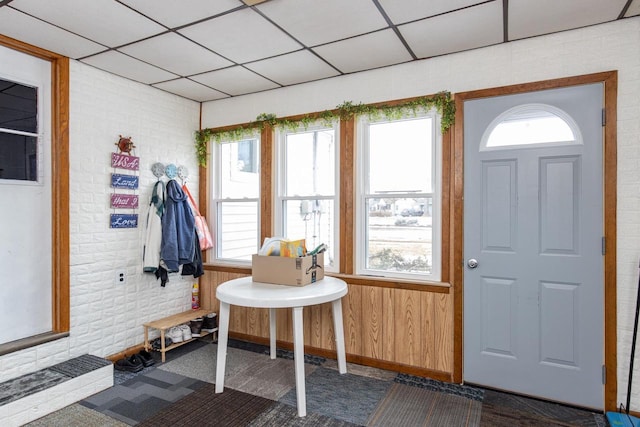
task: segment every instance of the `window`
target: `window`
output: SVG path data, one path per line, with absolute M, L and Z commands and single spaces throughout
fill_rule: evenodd
M 310 250 L 323 243 L 329 247 L 325 255 L 325 270 L 330 271 L 337 271 L 338 239 L 338 193 L 337 186 L 339 182 L 337 124 L 332 127 L 309 127 L 308 129 L 294 132 L 279 131 L 277 138 L 277 166 L 278 181 L 276 195 L 276 233 L 291 240 L 305 239 L 307 249 Z
M 38 145 L 39 141 L 38 130 L 38 88 L 14 82 L 10 80 L 0 79 L 0 179 L 5 180 L 32 181 L 38 181 Z
M 481 151 L 512 148 L 526 148 L 543 144 L 548 145 L 563 145 L 580 143 L 581 139 L 579 129 L 571 117 L 561 110 L 550 105 L 540 104 L 529 104 L 515 107 L 506 111 L 496 118 L 488 127 L 483 136 L 481 144 Z
M 216 241 L 214 258 L 219 261 L 238 262 L 250 262 L 252 254 L 256 253 L 258 249 L 259 225 L 259 201 L 260 181 L 259 138 L 255 137 L 236 142 L 214 144 L 213 192 L 213 217 L 217 219 L 214 230 Z
M 356 242 L 357 274 L 436 281 L 440 279 L 440 180 L 441 171 L 440 148 L 441 140 L 439 119 L 433 111 L 390 121 L 371 121 L 362 117 L 359 122 L 358 179 L 358 198 L 356 222 L 357 237 Z

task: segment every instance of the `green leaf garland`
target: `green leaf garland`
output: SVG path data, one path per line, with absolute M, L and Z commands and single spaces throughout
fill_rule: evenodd
M 338 119 L 347 120 L 355 116 L 365 115 L 373 121 L 384 117 L 389 120 L 395 120 L 411 114 L 416 115 L 418 112 L 434 108 L 441 114 L 441 130 L 444 134 L 455 121 L 455 104 L 449 91 L 443 91 L 432 96 L 415 98 L 409 101 L 399 103 L 368 105 L 360 103 L 356 104 L 350 101 L 346 101 L 338 105 L 335 110 L 326 110 L 320 113 L 305 115 L 294 120 L 283 118 L 277 118 L 275 114 L 262 113 L 257 116 L 255 121 L 225 130 L 216 130 L 209 128 L 203 129 L 195 132 L 195 142 L 197 159 L 200 166 L 206 166 L 207 158 L 207 143 L 212 139 L 218 143 L 229 141 L 236 141 L 251 137 L 263 129 L 266 125 L 294 131 L 301 127 L 305 129 L 313 122 L 319 121 L 324 125 L 329 126 Z

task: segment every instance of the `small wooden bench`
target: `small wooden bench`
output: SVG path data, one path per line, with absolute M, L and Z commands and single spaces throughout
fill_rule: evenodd
M 149 341 L 149 328 L 160 330 L 161 349 L 155 351 L 160 351 L 162 356 L 162 362 L 165 362 L 165 353 L 170 350 L 192 341 L 198 337 L 196 337 L 169 345 L 165 347 L 165 332 L 172 327 L 187 323 L 197 318 L 201 318 L 214 312 L 212 310 L 200 309 L 195 310 L 190 310 L 170 316 L 145 323 L 143 323 L 144 329 L 145 350 L 149 351 L 152 349 Z M 216 327 L 213 332 L 204 331 L 199 335 L 201 337 L 218 332 Z

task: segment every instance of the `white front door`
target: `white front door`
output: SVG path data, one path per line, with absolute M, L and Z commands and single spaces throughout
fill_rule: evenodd
M 472 383 L 592 408 L 604 408 L 602 370 L 604 359 L 604 258 L 602 252 L 603 220 L 603 85 L 599 83 L 534 92 L 464 101 L 464 381 Z

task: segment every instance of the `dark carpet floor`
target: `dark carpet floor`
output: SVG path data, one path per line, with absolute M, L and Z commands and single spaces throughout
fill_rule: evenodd
M 305 357 L 307 417 L 297 417 L 294 370 L 292 352 L 281 350 L 276 360 L 269 359 L 267 347 L 230 340 L 228 351 L 224 393 L 214 393 L 216 345 L 207 340 L 196 340 L 167 354 L 167 362 L 161 364 L 158 357 L 156 365 L 134 374 L 117 371 L 113 387 L 32 423 L 31 426 L 88 426 L 121 427 L 129 425 L 148 426 L 218 426 L 222 427 L 259 426 L 315 426 L 338 427 L 369 426 L 401 427 L 422 426 L 512 427 L 523 426 L 607 426 L 603 414 L 472 386 L 458 385 L 356 365 L 348 364 L 348 374 L 339 374 L 335 361 L 313 356 Z

